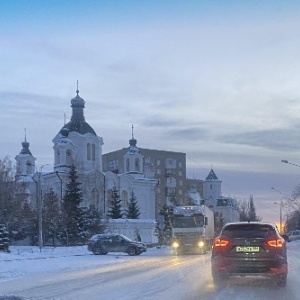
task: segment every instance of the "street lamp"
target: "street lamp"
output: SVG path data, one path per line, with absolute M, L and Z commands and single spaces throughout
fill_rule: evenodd
M 43 204 L 42 196 L 42 192 L 41 181 L 42 171 L 44 166 L 51 165 L 49 164 L 45 164 L 40 167 L 40 171 L 38 179 L 39 187 L 38 191 L 37 192 L 39 196 L 38 199 L 38 221 L 39 237 L 38 242 L 40 250 L 40 252 L 42 251 L 43 243 L 43 235 L 42 218 L 43 220 L 42 211 Z
M 300 168 L 300 165 L 295 164 L 290 162 L 287 160 L 281 160 L 282 163 L 284 163 L 292 165 Z
M 282 234 L 282 208 L 283 204 L 282 199 L 281 197 L 280 203 L 276 202 L 273 203 L 275 204 L 279 204 L 280 206 L 280 234 Z M 270 188 L 274 190 L 277 192 L 282 195 L 282 193 L 278 190 L 273 187 Z

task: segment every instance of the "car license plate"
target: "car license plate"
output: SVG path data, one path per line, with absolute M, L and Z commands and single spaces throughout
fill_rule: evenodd
M 259 247 L 257 246 L 237 246 L 236 248 L 236 252 L 259 252 Z

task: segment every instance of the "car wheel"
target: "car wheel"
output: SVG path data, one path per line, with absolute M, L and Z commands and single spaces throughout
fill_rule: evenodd
M 219 285 L 223 283 L 227 277 L 226 275 L 219 272 L 215 270 L 212 270 L 212 276 L 213 280 L 216 285 Z
M 94 249 L 93 247 L 93 253 L 96 255 L 100 255 L 108 253 L 106 252 L 107 253 L 103 252 L 103 251 L 101 247 L 95 247 Z
M 132 256 L 137 255 L 137 249 L 134 247 L 129 247 L 127 252 L 128 254 L 128 255 Z
M 287 275 L 285 272 L 284 274 L 280 274 L 276 275 L 275 280 L 276 278 L 277 286 L 285 287 L 287 282 Z

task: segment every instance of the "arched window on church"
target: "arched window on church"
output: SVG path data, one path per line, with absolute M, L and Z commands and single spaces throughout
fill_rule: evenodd
M 125 190 L 123 190 L 122 193 L 122 205 L 123 209 L 127 209 L 128 207 L 128 192 Z
M 140 167 L 139 158 L 135 158 L 135 171 L 140 172 Z
M 130 170 L 130 162 L 129 158 L 127 158 L 126 163 L 126 172 L 129 172 Z
M 87 145 L 87 159 L 88 161 L 91 160 L 91 146 L 89 142 Z
M 98 189 L 94 188 L 92 191 L 92 198 L 91 205 L 96 209 L 100 208 L 99 207 L 99 193 Z
M 72 153 L 71 149 L 67 149 L 66 154 L 66 164 L 67 166 L 71 166 L 73 163 Z
M 96 161 L 95 160 L 96 153 L 95 144 L 92 144 L 92 161 Z
M 106 209 L 105 207 L 106 212 L 110 210 L 112 206 L 112 191 L 111 189 L 107 191 L 106 207 Z
M 27 175 L 31 173 L 31 162 L 29 161 L 27 161 L 26 166 L 26 173 Z
M 57 150 L 57 158 L 56 163 L 58 164 L 62 163 L 60 161 L 60 152 L 61 151 Z

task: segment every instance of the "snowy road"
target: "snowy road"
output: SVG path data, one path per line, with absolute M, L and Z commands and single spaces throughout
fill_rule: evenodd
M 5 254 L 0 256 L 0 295 L 15 295 L 29 299 L 50 299 L 54 300 L 85 299 L 105 299 L 109 300 L 118 299 L 126 300 L 143 299 L 172 299 L 176 300 L 211 299 L 221 300 L 245 299 L 249 300 L 254 299 L 286 299 L 293 300 L 299 299 L 300 291 L 299 279 L 300 271 L 300 242 L 289 243 L 289 271 L 287 288 L 279 288 L 271 279 L 263 278 L 232 278 L 221 288 L 216 288 L 213 284 L 210 272 L 210 255 L 190 255 L 177 257 L 172 255 L 168 248 L 160 249 L 150 249 L 140 256 L 130 257 L 125 254 L 109 254 L 105 256 L 95 256 L 84 250 L 79 253 L 57 253 L 27 254 L 26 256 Z

